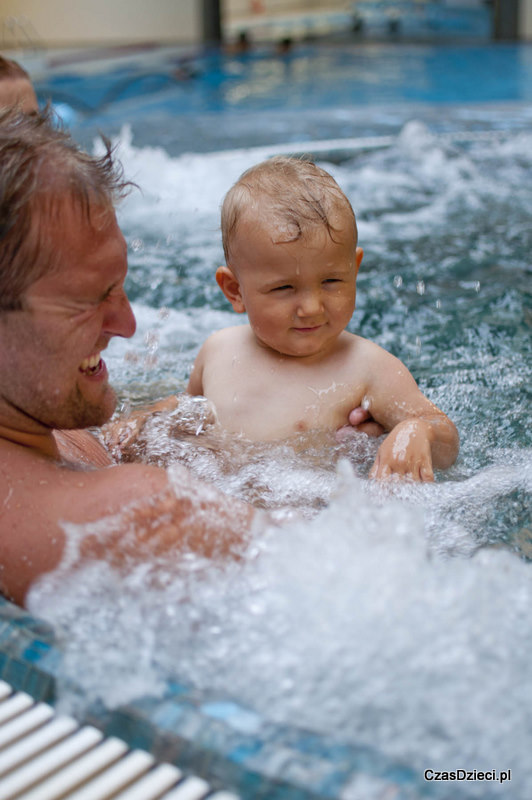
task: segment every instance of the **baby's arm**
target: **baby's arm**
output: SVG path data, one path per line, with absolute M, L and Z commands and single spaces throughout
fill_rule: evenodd
M 385 478 L 395 474 L 409 477 L 415 480 L 430 481 L 434 479 L 433 468 L 446 468 L 452 465 L 456 459 L 459 447 L 459 438 L 456 428 L 446 415 L 423 395 L 409 371 L 398 359 L 380 348 L 376 348 L 372 355 L 370 373 L 372 377 L 369 383 L 364 406 L 368 408 L 374 419 L 390 432 L 379 448 L 375 462 L 370 473 L 370 477 Z
M 194 396 L 203 395 L 203 380 L 204 358 L 204 346 L 203 346 L 197 356 L 193 365 L 186 391 L 189 394 Z

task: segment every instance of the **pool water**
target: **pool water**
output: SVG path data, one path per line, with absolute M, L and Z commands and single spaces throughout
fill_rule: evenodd
M 317 47 L 304 70 L 331 73 L 336 92 L 317 86 L 313 99 L 301 89 L 290 104 L 286 80 L 260 82 L 256 72 L 235 79 L 241 100 L 225 86 L 224 103 L 177 107 L 161 95 L 122 105 L 120 126 L 107 112 L 78 119 L 72 129 L 84 138 L 111 120 L 126 175 L 140 185 L 120 207 L 119 217 L 129 245 L 130 273 L 127 286 L 140 325 L 133 340 L 112 342 L 107 360 L 124 409 L 184 388 L 196 352 L 209 332 L 236 322 L 213 278 L 223 258 L 218 217 L 222 195 L 244 169 L 272 152 L 310 152 L 318 138 L 317 158 L 335 177 L 354 205 L 365 255 L 358 282 L 357 308 L 349 328 L 379 343 L 407 363 L 424 392 L 457 423 L 462 442 L 458 462 L 431 485 L 375 484 L 366 479 L 377 445 L 364 437 L 340 444 L 326 437 L 256 447 L 203 434 L 172 438 L 164 421 L 145 436 L 142 457 L 172 469 L 172 461 L 186 464 L 200 477 L 277 514 L 277 523 L 258 530 L 240 563 L 212 565 L 193 557 L 134 567 L 125 576 L 94 564 L 73 579 L 51 577 L 33 592 L 29 607 L 55 625 L 63 656 L 58 679 L 59 706 L 82 714 L 99 701 L 109 708 L 172 696 L 173 686 L 189 686 L 210 719 L 222 719 L 241 737 L 237 756 L 222 736 L 216 747 L 248 769 L 297 788 L 305 796 L 352 798 L 529 798 L 532 793 L 530 758 L 532 625 L 530 489 L 532 484 L 530 408 L 530 253 L 532 249 L 532 135 L 530 131 L 530 48 L 484 49 L 498 76 L 479 82 L 474 51 L 463 50 L 463 81 L 434 83 L 423 49 L 390 47 L 367 95 L 350 83 L 352 63 Z M 511 770 L 512 783 L 428 783 L 422 776 L 425 769 Z M 247 797 L 257 796 L 235 777 L 234 784 Z M 406 71 L 394 78 L 394 63 Z
M 486 43 L 482 41 L 466 45 L 457 40 L 442 44 L 420 43 L 410 45 L 389 43 L 297 45 L 289 55 L 281 58 L 265 45 L 241 57 L 228 56 L 216 50 L 197 53 L 162 50 L 156 61 L 151 54 L 102 62 L 103 67 L 61 64 L 35 80 L 39 100 L 51 99 L 67 108 L 67 119 L 78 140 L 89 146 L 96 133 L 118 134 L 125 120 L 133 125 L 137 145 L 163 146 L 169 154 L 215 151 L 226 148 L 268 145 L 279 142 L 358 136 L 394 132 L 413 116 L 412 105 L 429 115 L 436 129 L 453 125 L 453 106 L 466 108 L 458 127 L 485 125 L 482 106 L 492 125 L 503 126 L 510 111 L 525 126 L 529 124 L 529 106 L 532 95 L 532 44 Z M 493 103 L 507 106 L 500 119 L 492 109 Z

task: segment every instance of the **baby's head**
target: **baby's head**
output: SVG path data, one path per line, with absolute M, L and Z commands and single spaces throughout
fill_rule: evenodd
M 357 230 L 354 212 L 347 198 L 331 175 L 311 162 L 292 158 L 275 157 L 246 171 L 228 193 L 222 206 L 222 232 L 226 264 L 217 270 L 215 279 L 237 313 L 247 312 L 250 325 L 259 343 L 283 355 L 316 357 L 329 351 L 350 320 L 355 306 L 357 275 L 363 253 L 357 246 Z
M 227 264 L 232 263 L 232 246 L 239 233 L 239 224 L 243 219 L 271 229 L 272 244 L 293 242 L 313 234 L 317 228 L 324 228 L 334 241 L 335 232 L 352 232 L 355 248 L 357 243 L 357 230 L 355 217 L 351 204 L 332 176 L 310 160 L 278 156 L 258 164 L 244 172 L 226 195 L 222 206 L 221 219 L 222 240 Z
M 18 106 L 23 113 L 29 113 L 39 111 L 38 103 L 34 88 L 28 73 L 15 61 L 0 56 L 0 108 L 4 107 L 13 107 Z

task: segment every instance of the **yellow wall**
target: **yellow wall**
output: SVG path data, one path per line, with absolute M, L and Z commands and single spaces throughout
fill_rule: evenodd
M 532 40 L 532 0 L 521 0 L 520 9 L 520 38 L 526 40 Z
M 40 39 L 41 43 L 49 47 L 107 45 L 152 42 L 192 43 L 200 41 L 202 34 L 202 3 L 198 0 L 0 0 L 1 43 L 4 48 L 20 46 L 26 30 L 28 36 Z M 13 25 L 14 19 L 19 23 Z M 12 41 L 18 37 L 20 41 Z
M 313 34 L 325 34 L 333 30 L 336 24 L 330 17 L 331 13 L 341 13 L 346 19 L 345 25 L 349 25 L 352 15 L 353 0 L 222 0 L 222 17 L 226 35 L 230 38 L 244 30 L 251 35 L 252 40 L 283 38 L 288 35 L 298 38 Z

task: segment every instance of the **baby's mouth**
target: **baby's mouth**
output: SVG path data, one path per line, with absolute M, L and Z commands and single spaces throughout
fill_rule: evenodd
M 102 362 L 100 353 L 96 353 L 85 359 L 80 363 L 79 370 L 83 373 L 89 375 L 93 375 L 97 373 L 102 366 Z

